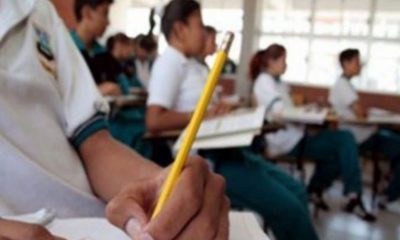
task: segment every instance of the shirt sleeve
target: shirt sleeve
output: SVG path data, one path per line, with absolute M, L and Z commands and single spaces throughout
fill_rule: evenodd
M 344 109 L 349 108 L 350 108 L 352 104 L 358 100 L 358 97 L 357 93 L 348 81 L 343 79 L 338 79 L 338 80 L 335 84 L 331 89 L 329 95 L 329 102 L 336 108 Z
M 106 121 L 106 115 L 108 112 L 108 104 L 98 91 L 93 78 L 87 65 L 77 48 L 74 44 L 64 24 L 57 14 L 53 6 L 49 4 L 51 16 L 53 23 L 52 41 L 53 45 L 56 64 L 56 79 L 63 104 L 63 126 L 66 135 L 74 146 L 78 147 L 91 135 L 100 130 L 107 128 Z
M 178 64 L 174 64 L 174 62 L 169 62 L 165 56 L 161 56 L 155 63 L 153 68 L 151 74 L 148 91 L 149 91 L 149 97 L 147 103 L 148 106 L 152 105 L 156 105 L 161 106 L 167 109 L 172 109 L 173 107 L 180 89 L 182 80 L 184 77 L 183 66 Z

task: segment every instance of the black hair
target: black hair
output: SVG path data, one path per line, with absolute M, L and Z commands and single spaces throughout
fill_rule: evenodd
M 260 50 L 256 53 L 254 55 L 251 60 L 250 65 L 250 73 L 249 71 L 250 79 L 251 81 L 255 81 L 258 76 L 263 70 L 264 69 L 268 67 L 268 62 L 271 60 L 276 60 L 283 56 L 285 53 L 286 55 L 286 50 L 284 46 L 277 44 L 271 44 L 267 49 L 261 50 Z
M 188 18 L 195 12 L 200 10 L 200 5 L 197 1 L 193 0 L 173 0 L 164 8 L 164 13 L 162 19 L 161 28 L 163 33 L 167 40 L 169 40 L 172 32 L 173 31 L 173 27 L 176 22 L 180 22 L 187 23 Z
M 131 40 L 126 34 L 122 33 L 118 33 L 108 38 L 106 44 L 107 49 L 111 52 L 114 48 L 115 44 L 118 43 L 131 44 Z
M 138 47 L 142 48 L 148 52 L 151 52 L 157 49 L 158 47 L 158 45 L 154 35 L 147 35 L 139 34 L 135 39 L 135 43 Z
M 342 51 L 339 56 L 339 61 L 342 67 L 345 64 L 343 63 L 350 61 L 356 57 L 359 57 L 360 55 L 360 53 L 358 49 L 347 49 L 343 51 Z
M 82 10 L 84 6 L 88 6 L 93 9 L 94 9 L 103 4 L 111 4 L 115 1 L 113 0 L 75 0 L 74 9 L 74 13 L 76 18 L 78 22 L 81 21 L 82 17 Z

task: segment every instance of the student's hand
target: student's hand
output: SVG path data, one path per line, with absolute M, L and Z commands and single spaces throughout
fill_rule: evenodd
M 17 240 L 66 240 L 60 237 L 52 236 L 51 233 L 47 229 L 39 225 L 30 224 L 13 221 L 11 221 L 0 219 L 0 239 Z
M 212 118 L 225 115 L 232 111 L 232 105 L 227 104 L 222 102 L 219 103 L 211 107 L 206 114 L 205 118 Z
M 362 119 L 366 119 L 368 116 L 367 109 L 361 104 L 362 103 L 358 101 L 354 103 L 353 103 L 351 107 L 353 111 L 357 118 Z
M 121 95 L 121 89 L 118 84 L 111 82 L 105 82 L 101 84 L 98 87 L 100 91 L 103 96 L 117 96 Z
M 109 221 L 118 227 L 126 231 L 129 236 L 136 240 L 189 240 L 193 239 L 214 240 L 228 240 L 229 226 L 228 214 L 230 206 L 228 198 L 224 195 L 225 189 L 225 183 L 222 177 L 211 172 L 204 160 L 198 157 L 194 157 L 189 159 L 188 163 L 183 170 L 177 183 L 166 204 L 159 215 L 155 219 L 150 220 L 151 216 L 169 169 L 162 170 L 157 176 L 152 176 L 139 182 L 132 183 L 119 193 L 107 206 L 106 213 Z

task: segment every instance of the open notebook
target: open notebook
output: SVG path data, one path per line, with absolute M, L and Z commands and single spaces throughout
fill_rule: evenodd
M 320 108 L 313 106 L 301 106 L 303 107 L 299 107 L 285 108 L 282 114 L 282 120 L 286 122 L 304 123 L 307 124 L 323 124 L 328 114 L 329 110 L 330 109 L 324 108 Z
M 71 240 L 130 240 L 125 234 L 124 232 L 110 224 L 106 219 L 98 218 L 57 219 L 56 220 L 54 211 L 45 210 L 41 210 L 36 213 L 22 216 L 10 217 L 5 218 L 44 225 L 55 235 Z M 265 235 L 255 217 L 254 214 L 247 212 L 230 212 L 230 240 L 269 240 L 269 238 Z
M 253 140 L 254 136 L 260 133 L 264 121 L 265 113 L 265 106 L 253 109 L 240 109 L 227 115 L 203 121 L 201 125 L 192 149 L 211 149 L 215 148 L 238 147 L 249 146 Z M 184 135 L 184 131 L 174 145 L 174 150 L 179 149 Z

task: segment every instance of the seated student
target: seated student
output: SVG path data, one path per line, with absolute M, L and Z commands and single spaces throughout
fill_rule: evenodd
M 301 149 L 300 142 L 305 136 L 305 147 L 304 152 L 305 156 L 309 156 L 317 161 L 317 167 L 309 185 L 308 190 L 316 206 L 326 210 L 329 208 L 321 197 L 323 192 L 339 176 L 343 177 L 344 187 L 344 193 L 348 200 L 344 208 L 348 212 L 356 211 L 365 221 L 374 221 L 375 217 L 366 211 L 362 203 L 362 185 L 361 172 L 359 164 L 357 145 L 351 133 L 344 131 L 321 130 L 317 133 L 304 135 L 304 126 L 291 124 L 286 124 L 286 129 L 274 133 L 266 134 L 267 149 L 269 154 L 273 156 L 288 154 L 295 155 Z M 250 69 L 251 78 L 254 82 L 253 94 L 258 105 L 264 105 L 267 109 L 267 114 L 279 117 L 285 107 L 289 107 L 293 106 L 288 86 L 282 82 L 281 77 L 286 70 L 286 51 L 284 47 L 278 44 L 274 44 L 265 49 L 256 53 L 251 62 Z
M 141 83 L 146 90 L 148 88 L 151 69 L 153 65 L 157 53 L 158 45 L 155 40 L 153 35 L 147 35 L 139 34 L 135 39 L 135 44 L 134 50 L 135 54 L 131 62 L 135 70 L 135 76 Z
M 136 106 L 138 107 L 122 107 L 110 120 L 110 129 L 114 137 L 118 140 L 132 147 L 143 155 L 153 160 L 158 164 L 162 166 L 168 166 L 172 161 L 172 154 L 168 145 L 164 140 L 160 139 L 149 141 L 143 140 L 143 137 L 146 131 L 145 121 L 146 107 Z M 126 81 L 127 84 L 122 85 L 123 92 L 127 93 L 131 92 L 132 88 L 143 88 L 142 83 L 137 79 L 133 65 L 131 64 L 132 56 L 132 48 L 131 39 L 121 32 L 111 37 L 107 41 L 107 48 L 118 62 L 121 70 L 127 77 L 130 81 Z
M 108 11 L 111 1 L 101 0 L 76 0 L 74 8 L 78 24 L 76 30 L 71 34 L 75 43 L 82 53 L 101 92 L 105 95 L 114 95 L 129 94 L 131 90 L 135 85 L 134 81 L 127 76 L 127 70 L 113 55 L 119 58 L 124 55 L 131 55 L 122 50 L 122 53 L 115 51 L 121 49 L 116 49 L 111 53 L 97 42 L 96 38 L 104 34 L 108 21 Z M 147 158 L 153 158 L 153 153 L 152 147 L 149 142 L 142 139 L 146 131 L 145 122 L 145 107 L 137 107 L 133 108 L 123 107 L 109 118 L 109 129 L 113 137 L 119 141 L 131 147 Z M 104 84 L 113 86 L 114 89 L 112 93 L 104 92 Z M 171 157 L 164 156 L 169 159 Z
M 150 131 L 157 132 L 168 130 L 185 128 L 188 124 L 206 82 L 207 70 L 196 58 L 203 54 L 205 38 L 199 3 L 192 0 L 173 0 L 166 6 L 162 20 L 162 31 L 168 41 L 169 45 L 165 51 L 155 62 L 150 79 L 147 115 L 147 125 Z M 302 185 L 281 171 L 277 167 L 254 154 L 247 149 L 233 148 L 202 152 L 214 163 L 215 171 L 223 175 L 227 182 L 227 192 L 234 206 L 248 208 L 260 213 L 279 240 L 292 239 L 317 239 L 309 214 L 305 190 Z M 213 115 L 215 107 L 212 108 L 207 115 Z
M 340 126 L 343 128 L 350 130 L 356 137 L 360 146 L 361 150 L 373 150 L 378 151 L 385 155 L 391 162 L 394 167 L 394 175 L 384 193 L 384 196 L 381 200 L 380 205 L 383 209 L 387 203 L 391 203 L 400 198 L 400 166 L 399 162 L 400 158 L 400 134 L 384 129 L 377 130 L 376 128 L 356 126 L 349 124 Z M 356 49 L 347 49 L 340 53 L 339 59 L 343 72 L 334 85 L 330 90 L 329 99 L 330 102 L 339 116 L 354 118 L 354 117 L 364 119 L 367 115 L 367 109 L 363 106 L 355 89 L 351 84 L 351 80 L 355 77 L 360 74 L 361 70 L 360 57 L 360 52 Z
M 122 33 L 118 33 L 113 36 L 109 37 L 107 41 L 107 49 L 118 62 L 120 65 L 121 69 L 128 78 L 129 80 L 127 85 L 122 86 L 124 93 L 131 93 L 133 88 L 144 89 L 144 86 L 137 76 L 137 71 L 132 61 L 132 57 L 134 56 L 134 50 L 133 46 L 132 41 L 129 37 Z
M 93 74 L 95 72 L 97 73 L 99 69 L 103 69 L 103 65 L 110 65 L 106 70 L 114 69 L 118 66 L 104 47 L 99 44 L 96 40 L 98 37 L 102 36 L 109 23 L 108 16 L 109 6 L 112 0 L 98 0 L 94 1 L 84 0 L 76 0 L 75 2 L 74 11 L 77 22 L 76 30 L 71 32 L 71 35 L 75 43 L 78 47 L 85 59 Z M 114 79 L 109 79 L 108 74 L 99 74 L 100 75 L 94 77 L 100 91 L 104 95 L 121 95 L 121 89 L 118 84 Z M 97 63 L 92 60 L 97 57 Z
M 228 239 L 228 216 L 229 204 L 224 194 L 224 178 L 210 172 L 205 161 L 197 157 L 190 158 L 181 175 L 178 183 L 164 209 L 156 219 L 150 221 L 150 215 L 168 171 L 157 166 L 112 139 L 106 128 L 104 116 L 107 112 L 107 106 L 97 89 L 84 61 L 71 40 L 62 21 L 49 1 L 25 0 L 2 1 L 0 12 L 0 85 L 0 156 L 0 199 L 16 214 L 32 212 L 42 208 L 50 208 L 56 210 L 60 218 L 77 217 L 100 217 L 105 215 L 106 202 L 109 202 L 106 214 L 111 222 L 125 231 L 134 239 L 208 239 Z M 18 239 L 31 240 L 44 239 L 57 240 L 44 228 L 36 225 L 26 224 L 0 219 L 0 239 Z M 172 214 L 175 221 L 170 221 Z

